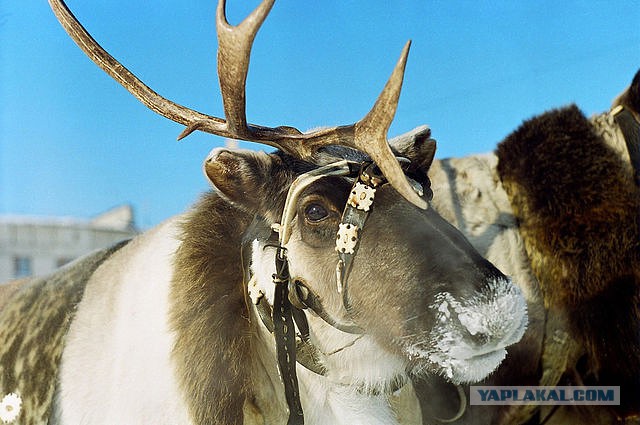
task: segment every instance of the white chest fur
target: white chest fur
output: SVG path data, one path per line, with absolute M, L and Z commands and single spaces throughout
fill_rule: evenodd
M 305 423 L 311 424 L 378 425 L 386 425 L 399 424 L 399 422 L 388 395 L 370 395 L 359 392 L 345 385 L 337 384 L 325 377 L 319 376 L 298 366 L 298 373 L 301 395 L 301 400 L 305 414 Z

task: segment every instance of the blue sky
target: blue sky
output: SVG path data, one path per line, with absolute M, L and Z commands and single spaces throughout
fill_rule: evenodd
M 490 151 L 525 119 L 549 109 L 574 102 L 588 115 L 608 109 L 612 99 L 627 86 L 640 64 L 640 5 L 635 1 L 394 1 L 278 1 L 255 41 L 248 85 L 248 115 L 250 122 L 267 126 L 290 125 L 303 129 L 326 125 L 349 124 L 361 118 L 370 108 L 389 75 L 406 40 L 413 39 L 400 105 L 389 135 L 393 136 L 427 123 L 438 141 L 438 158 Z M 0 4 L 0 213 L 90 217 L 124 202 L 134 205 L 139 226 L 146 229 L 188 208 L 208 186 L 200 167 L 208 152 L 224 141 L 211 135 L 195 134 L 181 142 L 174 140 L 183 128 L 148 110 L 87 59 L 61 28 L 44 0 L 4 0 Z M 92 35 L 115 57 L 163 96 L 205 113 L 223 116 L 215 68 L 214 1 L 68 0 L 68 5 Z M 257 2 L 228 0 L 230 21 L 238 22 Z

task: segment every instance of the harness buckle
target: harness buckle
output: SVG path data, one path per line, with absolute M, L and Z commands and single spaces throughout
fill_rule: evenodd
M 284 284 L 288 285 L 290 280 L 290 275 L 288 266 L 287 255 L 286 256 L 287 249 L 281 246 L 277 246 L 275 261 L 276 273 L 273 274 L 272 277 L 274 284 L 279 285 Z

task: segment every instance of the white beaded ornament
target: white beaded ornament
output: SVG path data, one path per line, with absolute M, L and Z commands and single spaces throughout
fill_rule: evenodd
M 376 189 L 364 184 L 357 182 L 353 188 L 348 200 L 348 204 L 360 210 L 369 211 L 370 208 L 374 200 Z
M 337 234 L 336 245 L 336 251 L 349 254 L 353 254 L 358 240 L 358 227 L 352 224 L 346 223 L 341 223 Z

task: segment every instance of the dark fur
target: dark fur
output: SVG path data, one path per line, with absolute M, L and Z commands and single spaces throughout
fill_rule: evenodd
M 640 69 L 635 75 L 629 88 L 620 96 L 614 101 L 614 105 L 622 105 L 628 108 L 633 112 L 636 117 L 636 119 L 640 120 Z
M 176 268 L 182 271 L 174 277 L 172 292 L 171 324 L 176 333 L 174 356 L 178 369 L 178 377 L 183 391 L 187 396 L 188 406 L 195 423 L 204 424 L 242 424 L 243 397 L 250 397 L 249 372 L 250 331 L 248 311 L 246 307 L 242 283 L 243 278 L 240 251 L 242 233 L 252 219 L 248 214 L 232 206 L 214 193 L 205 196 L 190 215 L 184 226 L 183 242 L 176 255 Z
M 176 333 L 176 341 L 173 353 L 182 390 L 187 396 L 189 410 L 194 422 L 200 424 L 243 424 L 243 400 L 252 401 L 252 386 L 250 373 L 252 369 L 252 336 L 248 309 L 246 305 L 241 257 L 241 247 L 245 232 L 258 211 L 271 211 L 270 221 L 274 222 L 281 212 L 285 194 L 296 172 L 309 169 L 309 165 L 282 155 L 277 159 L 281 172 L 274 175 L 270 167 L 237 170 L 238 163 L 222 156 L 217 158 L 214 170 L 207 170 L 225 192 L 227 199 L 216 193 L 207 193 L 188 215 L 183 224 L 182 243 L 176 254 L 175 266 L 176 272 L 173 279 L 170 318 L 171 327 Z M 230 202 L 228 198 L 237 196 L 245 205 Z
M 633 109 L 636 113 L 640 113 L 640 70 L 635 75 L 632 81 L 630 88 L 628 92 L 628 99 L 626 103 L 629 107 Z
M 498 170 L 517 217 L 533 270 L 540 282 L 546 306 L 551 311 L 560 311 L 567 315 L 572 333 L 584 348 L 586 354 L 578 368 L 584 383 L 607 385 L 621 385 L 622 412 L 640 411 L 640 263 L 640 235 L 638 224 L 640 209 L 640 192 L 619 156 L 595 134 L 589 122 L 575 105 L 549 112 L 526 122 L 498 146 L 499 165 Z

